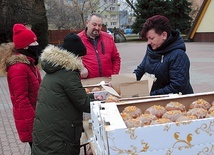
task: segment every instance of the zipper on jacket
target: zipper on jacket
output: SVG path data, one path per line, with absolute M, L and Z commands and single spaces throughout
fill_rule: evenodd
M 93 42 L 93 46 L 95 51 L 98 62 L 99 74 L 100 77 L 102 77 L 102 71 L 101 62 L 98 50 L 97 47 L 98 49 L 98 40 L 94 40 Z
M 105 55 L 105 49 L 104 44 L 101 40 L 101 42 L 102 54 Z
M 163 63 L 164 55 L 162 55 L 161 59 L 161 63 Z

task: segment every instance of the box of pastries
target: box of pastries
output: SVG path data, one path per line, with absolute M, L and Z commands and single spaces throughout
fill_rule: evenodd
M 94 144 L 96 155 L 118 155 L 116 154 L 125 155 L 131 154 L 136 155 L 191 155 L 209 155 L 214 154 L 214 92 L 207 92 L 205 93 L 201 93 L 186 95 L 177 95 L 161 98 L 156 98 L 136 100 L 131 100 L 123 102 L 116 102 L 102 103 L 98 101 L 91 103 L 91 109 L 92 129 L 94 137 Z
M 82 79 L 82 84 L 85 89 L 87 93 L 91 93 L 99 91 L 106 91 L 110 94 L 115 96 L 119 98 L 133 98 L 149 96 L 150 95 L 150 91 L 153 83 L 153 78 L 150 77 L 146 75 L 144 75 L 140 81 L 136 81 L 136 77 L 135 74 L 119 74 L 117 75 L 112 75 L 111 78 L 103 77 L 94 78 L 88 79 Z

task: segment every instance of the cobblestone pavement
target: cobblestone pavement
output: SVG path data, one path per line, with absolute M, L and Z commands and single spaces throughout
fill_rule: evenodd
M 187 42 L 186 45 L 187 49 L 187 53 L 190 59 L 191 65 L 190 76 L 191 74 L 191 83 L 193 87 L 195 93 L 204 92 L 214 91 L 214 43 L 201 43 Z M 29 155 L 29 148 L 28 144 L 21 143 L 18 138 L 17 132 L 15 128 L 11 107 L 12 107 L 7 86 L 6 77 L 0 77 L 0 155 Z M 121 55 L 122 62 L 121 71 L 120 73 L 132 73 L 136 67 L 141 61 L 145 53 L 146 46 L 146 42 L 127 42 L 123 43 L 118 43 L 117 46 L 119 51 Z

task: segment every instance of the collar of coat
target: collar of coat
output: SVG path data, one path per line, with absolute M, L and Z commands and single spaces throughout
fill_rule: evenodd
M 59 66 L 66 69 L 67 70 L 81 70 L 83 67 L 83 65 L 80 57 L 76 56 L 72 53 L 67 51 L 68 50 L 60 49 L 59 47 L 52 45 L 48 45 L 43 51 L 43 53 L 41 55 L 41 61 L 46 61 L 50 63 L 54 66 L 58 67 Z
M 1 46 L 2 50 L 7 54 L 3 56 L 6 56 L 5 61 L 6 66 L 10 66 L 18 63 L 24 63 L 29 65 L 30 63 L 31 65 L 31 59 L 26 56 L 15 51 L 15 48 L 13 43 L 11 42 L 12 43 L 2 44 Z M 7 57 L 6 55 L 11 55 Z
M 9 57 L 6 62 L 7 66 L 9 66 L 19 63 L 24 63 L 29 65 L 30 63 L 29 59 L 24 55 L 17 53 L 18 54 L 14 54 Z

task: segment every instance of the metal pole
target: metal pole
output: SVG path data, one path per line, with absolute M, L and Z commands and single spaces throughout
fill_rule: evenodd
M 121 5 L 119 1 L 118 0 L 117 6 L 118 4 L 118 22 L 119 32 L 120 30 L 120 18 L 119 9 L 120 5 Z

